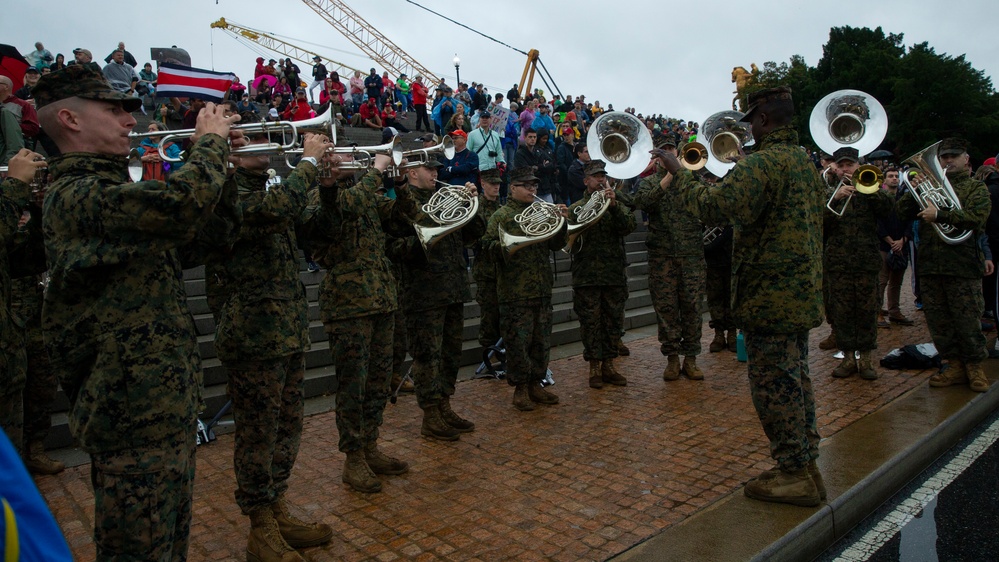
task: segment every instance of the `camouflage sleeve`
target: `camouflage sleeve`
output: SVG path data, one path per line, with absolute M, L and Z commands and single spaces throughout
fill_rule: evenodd
M 896 207 L 896 211 L 900 219 L 904 222 L 915 220 L 916 216 L 921 210 L 919 206 L 911 192 L 906 191 L 897 202 Z
M 465 247 L 471 247 L 478 243 L 481 238 L 484 234 L 486 229 L 486 220 L 482 213 L 477 212 L 471 221 L 463 226 L 461 230 L 462 240 Z
M 658 174 L 654 174 L 641 180 L 638 191 L 632 198 L 631 206 L 647 212 L 657 207 L 662 199 L 665 192 L 659 185 L 662 176 Z
M 183 268 L 191 268 L 208 262 L 227 254 L 238 239 L 242 220 L 242 209 L 238 201 L 238 187 L 234 178 L 230 175 L 224 183 L 221 196 L 212 214 L 204 225 L 199 231 L 192 242 L 178 249 Z
M 226 168 L 229 150 L 226 140 L 215 134 L 204 135 L 192 148 L 185 165 L 171 175 L 167 182 L 149 181 L 109 186 L 92 192 L 90 205 L 73 211 L 79 215 L 79 223 L 84 224 L 88 222 L 101 230 L 100 234 L 115 238 L 122 237 L 133 243 L 137 235 L 159 239 L 166 238 L 189 240 L 193 238 L 214 208 L 226 177 Z
M 883 189 L 879 189 L 878 191 L 872 194 L 860 194 L 864 197 L 870 197 L 875 216 L 880 219 L 885 219 L 891 216 L 895 211 L 895 198 Z
M 421 212 L 419 202 L 412 196 L 408 187 L 400 186 L 396 186 L 395 190 L 396 194 L 396 199 L 392 200 L 384 197 L 379 202 L 378 212 L 383 222 L 391 222 L 400 225 L 407 223 L 410 224 L 418 220 Z
M 14 226 L 17 230 L 10 243 L 6 244 L 8 251 L 8 261 L 9 273 L 12 278 L 18 278 L 31 275 L 35 275 L 45 272 L 47 267 L 42 228 L 42 213 L 35 205 L 27 204 L 26 208 L 31 216 L 29 221 L 21 228 L 16 227 L 22 214 L 20 210 L 26 207 L 18 207 Z M 6 208 L 3 212 L 6 220 Z
M 505 260 L 505 255 L 499 240 L 499 229 L 505 219 L 506 214 L 505 209 L 502 207 L 489 218 L 486 226 L 486 230 L 480 241 L 482 251 L 486 254 L 489 254 L 497 258 Z
M 249 200 L 241 206 L 244 223 L 249 226 L 257 226 L 275 223 L 289 224 L 300 217 L 308 201 L 308 189 L 315 179 L 318 171 L 315 166 L 307 162 L 300 162 L 287 179 L 271 187 L 262 198 Z
M 960 230 L 973 230 L 979 232 L 984 231 L 986 222 L 991 210 L 991 202 L 988 191 L 983 182 L 968 178 L 961 182 L 969 184 L 966 188 L 967 195 L 960 201 L 960 209 L 938 210 L 938 222 L 951 225 Z
M 624 205 L 619 204 L 610 206 L 607 212 L 614 228 L 615 233 L 619 236 L 626 236 L 635 230 L 637 223 L 634 212 Z
M 701 183 L 686 169 L 673 179 L 673 188 L 680 190 L 683 195 L 683 200 L 692 214 L 705 224 L 752 224 L 769 205 L 770 198 L 767 192 L 767 177 L 762 155 L 754 154 L 742 160 L 718 183 L 713 186 Z
M 565 247 L 568 237 L 568 221 L 566 220 L 557 234 L 548 239 L 547 244 L 550 250 L 554 251 L 558 251 Z
M 0 186 L 0 244 L 7 245 L 12 241 L 18 229 L 18 224 L 24 208 L 29 201 L 31 189 L 29 184 L 14 178 L 6 178 Z

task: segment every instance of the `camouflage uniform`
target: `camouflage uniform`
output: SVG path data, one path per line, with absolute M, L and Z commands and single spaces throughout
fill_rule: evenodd
M 685 209 L 679 193 L 672 189 L 664 190 L 659 185 L 666 172 L 658 172 L 642 180 L 638 193 L 633 198 L 634 206 L 649 214 L 649 230 L 646 241 L 648 249 L 649 287 L 658 320 L 658 336 L 663 356 L 678 355 L 695 356 L 701 353 L 702 317 L 700 305 L 705 288 L 706 269 L 703 250 L 703 229 L 698 220 Z M 680 174 L 690 182 L 693 178 L 688 170 Z
M 894 200 L 885 190 L 879 190 L 872 194 L 855 193 L 841 217 L 826 209 L 824 213 L 825 244 L 824 257 L 824 285 L 828 292 L 827 308 L 830 322 L 836 329 L 836 342 L 839 349 L 849 351 L 869 351 L 877 348 L 877 321 L 880 302 L 878 295 L 878 277 L 882 263 L 878 248 L 877 221 L 894 213 Z M 833 193 L 826 191 L 827 199 Z
M 9 253 L 16 236 L 22 211 L 28 204 L 31 188 L 27 183 L 13 178 L 6 178 L 0 186 L 0 300 L 0 380 L 0 426 L 7 434 L 16 449 L 21 453 L 22 441 L 23 414 L 22 394 L 26 380 L 26 360 L 20 323 L 10 311 L 12 260 Z
M 397 290 L 391 263 L 386 255 L 386 237 L 382 223 L 416 216 L 417 208 L 407 188 L 396 188 L 397 198 L 392 200 L 377 192 L 383 180 L 377 170 L 371 170 L 355 185 L 319 189 L 321 204 L 309 209 L 306 230 L 310 239 L 329 245 L 323 261 L 328 270 L 320 285 L 320 314 L 328 334 L 338 381 L 336 400 L 340 451 L 353 452 L 375 443 L 389 391 L 392 361 L 394 312 L 397 308 Z
M 51 410 L 57 392 L 58 382 L 50 365 L 41 330 L 42 301 L 44 292 L 43 275 L 32 275 L 13 280 L 11 313 L 24 325 L 24 347 L 26 354 L 26 381 L 23 398 L 24 428 L 24 445 L 44 442 L 51 428 Z
M 228 394 L 232 398 L 235 427 L 234 465 L 237 483 L 236 500 L 244 514 L 250 514 L 257 507 L 271 505 L 284 495 L 298 452 L 303 422 L 304 354 L 310 346 L 305 288 L 299 277 L 298 243 L 293 227 L 307 204 L 307 190 L 317 174 L 316 166 L 301 162 L 284 181 L 265 190 L 267 174 L 238 168 L 233 179 L 238 188 L 242 223 L 238 239 L 224 261 L 206 268 L 206 276 L 218 276 L 228 290 L 217 321 L 215 346 L 228 378 Z
M 715 330 L 731 331 L 737 328 L 732 318 L 731 301 L 732 247 L 732 230 L 731 226 L 725 226 L 720 236 L 710 244 L 704 247 L 704 252 L 706 267 L 706 295 L 710 316 L 709 327 Z
M 580 234 L 575 241 L 571 267 L 573 288 L 573 309 L 580 322 L 580 330 L 584 348 L 584 359 L 588 361 L 613 359 L 618 356 L 618 343 L 623 329 L 623 312 L 628 296 L 626 267 L 627 261 L 623 237 L 633 232 L 636 226 L 635 215 L 623 204 L 612 204 L 598 221 Z M 589 198 L 585 197 L 570 207 L 570 217 L 574 217 L 573 210 L 585 204 Z
M 494 256 L 482 250 L 481 242 L 475 245 L 475 255 L 472 265 L 472 272 L 476 285 L 475 299 L 479 306 L 480 312 L 478 339 L 479 343 L 483 348 L 495 345 L 500 338 L 499 319 L 499 308 L 496 292 L 496 266 Z M 479 200 L 479 212 L 484 222 L 488 223 L 489 218 L 500 208 L 499 199 L 491 201 L 480 195 Z
M 781 127 L 766 135 L 753 153 L 742 160 L 715 186 L 697 184 L 690 175 L 680 174 L 677 188 L 692 212 L 706 224 L 733 224 L 732 304 L 735 323 L 744 330 L 749 363 L 749 376 L 754 405 L 771 445 L 771 453 L 781 469 L 788 472 L 802 471 L 811 459 L 817 458 L 819 437 L 816 429 L 814 397 L 808 372 L 808 331 L 822 322 L 821 271 L 823 209 L 825 200 L 820 178 L 800 145 L 792 127 Z
M 938 210 L 938 222 L 954 226 L 959 231 L 972 229 L 975 233 L 964 242 L 953 245 L 945 243 L 928 222 L 919 221 L 919 288 L 928 327 L 939 354 L 944 359 L 954 359 L 970 363 L 978 363 L 986 358 L 985 341 L 979 321 L 985 306 L 980 281 L 984 275 L 984 256 L 977 240 L 983 231 L 992 206 L 988 191 L 983 182 L 973 179 L 964 172 L 959 171 L 946 175 L 961 203 L 961 210 Z M 907 191 L 898 202 L 898 214 L 903 221 L 914 220 L 920 210 L 911 193 Z
M 410 354 L 413 358 L 412 370 L 419 408 L 425 409 L 454 394 L 462 350 L 463 306 L 471 297 L 463 249 L 478 240 L 483 234 L 485 223 L 480 213 L 457 232 L 453 232 L 438 240 L 426 253 L 426 262 L 416 265 L 412 260 L 404 264 L 400 304 L 405 311 Z M 434 190 L 411 188 L 410 192 L 417 205 L 425 205 L 434 194 Z M 423 251 L 415 235 L 405 239 L 412 252 Z M 424 226 L 437 226 L 428 218 L 422 215 L 417 224 Z
M 46 191 L 44 229 L 50 280 L 44 303 L 42 324 L 51 364 L 70 400 L 69 426 L 81 447 L 91 455 L 95 505 L 95 540 L 98 560 L 130 555 L 152 560 L 182 560 L 186 558 L 193 488 L 196 416 L 201 402 L 202 374 L 195 329 L 186 305 L 178 247 L 195 239 L 203 225 L 210 221 L 224 182 L 229 148 L 226 139 L 207 133 L 192 146 L 186 164 L 167 180 L 130 183 L 124 158 L 93 154 L 68 154 L 48 162 L 53 181 Z
M 500 318 L 500 331 L 506 350 L 507 381 L 512 386 L 540 382 L 545 376 L 548 368 L 552 322 L 552 306 L 551 297 L 554 280 L 549 254 L 564 247 L 566 239 L 565 227 L 550 239 L 521 248 L 511 255 L 506 254 L 499 240 L 500 227 L 510 235 L 523 236 L 523 231 L 513 218 L 530 205 L 511 198 L 490 217 L 482 243 L 483 254 L 491 254 L 496 264 L 496 281 Z

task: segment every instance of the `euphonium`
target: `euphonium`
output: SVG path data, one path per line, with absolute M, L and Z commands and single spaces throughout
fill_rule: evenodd
M 413 225 L 424 251 L 427 252 L 442 238 L 464 226 L 476 216 L 479 204 L 478 199 L 475 195 L 470 194 L 464 186 L 451 185 L 437 182 L 443 184 L 441 188 L 434 192 L 429 201 L 421 207 L 422 211 L 438 225 L 434 227 L 425 227 L 418 224 Z
M 911 163 L 915 169 L 911 168 L 901 175 L 901 180 L 911 191 L 915 200 L 921 209 L 925 210 L 930 202 L 938 209 L 944 210 L 961 209 L 960 201 L 946 176 L 946 169 L 941 166 L 938 159 L 939 141 L 908 158 L 904 163 Z M 953 245 L 959 244 L 967 240 L 974 233 L 970 230 L 958 231 L 954 226 L 933 221 L 932 227 L 945 243 Z
M 573 213 L 575 216 L 575 222 L 568 225 L 567 230 L 568 235 L 566 244 L 562 251 L 570 254 L 574 249 L 577 240 L 581 233 L 596 223 L 600 219 L 610 206 L 611 200 L 605 195 L 603 190 L 601 189 L 592 193 L 584 204 L 573 208 Z
M 545 201 L 535 196 L 535 201 L 518 214 L 514 216 L 514 220 L 522 231 L 524 235 L 515 235 L 508 233 L 500 226 L 499 233 L 499 240 L 507 255 L 511 255 L 520 249 L 549 239 L 558 234 L 565 223 L 565 219 L 562 215 L 557 205 Z

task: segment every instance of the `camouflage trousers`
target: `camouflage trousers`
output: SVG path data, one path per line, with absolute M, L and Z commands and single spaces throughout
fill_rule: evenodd
M 623 310 L 628 297 L 628 290 L 626 286 L 586 286 L 588 287 L 573 287 L 573 310 L 579 319 L 581 337 L 584 347 L 584 359 L 588 361 L 612 359 L 618 356 L 617 340 L 621 337 L 623 325 Z
M 40 328 L 29 331 L 26 339 L 27 371 L 27 379 L 23 393 L 24 431 L 23 437 L 25 446 L 33 442 L 44 442 L 51 428 L 52 406 L 57 392 L 58 382 L 54 371 L 51 367 L 45 347 Z
M 695 356 L 701 353 L 702 319 L 700 304 L 705 287 L 705 263 L 703 257 L 665 257 L 655 255 L 654 251 L 650 251 L 648 281 L 654 308 L 657 314 L 658 326 L 658 338 L 661 345 L 661 353 L 665 356 L 674 355 Z
M 919 280 L 920 294 L 929 331 L 941 359 L 955 359 L 968 362 L 979 362 L 987 358 L 986 341 L 981 329 L 980 319 L 984 309 L 984 302 L 981 280 L 939 275 L 922 275 Z
M 297 353 L 289 356 L 270 360 L 228 362 L 224 364 L 228 382 L 228 393 L 232 400 L 235 425 L 234 468 L 237 485 L 234 498 L 244 514 L 249 514 L 254 508 L 272 504 L 283 496 L 288 486 L 287 482 L 299 452 L 304 410 L 304 353 Z
M 706 266 L 706 294 L 710 315 L 709 327 L 716 330 L 732 330 L 736 328 L 732 314 L 731 305 L 731 267 L 730 263 L 723 266 Z
M 878 293 L 878 272 L 843 272 L 825 270 L 825 276 L 827 280 L 828 292 L 827 308 L 829 315 L 829 322 L 834 326 L 837 346 L 840 350 L 855 351 L 869 351 L 877 348 L 877 322 L 880 305 L 880 299 Z
M 496 344 L 500 337 L 500 322 L 499 305 L 497 301 L 496 284 L 495 279 L 476 279 L 476 293 L 475 298 L 480 310 L 480 317 L 478 337 L 478 341 L 481 347 L 488 347 Z
M 331 322 L 325 325 L 329 339 L 337 377 L 336 404 L 336 419 L 339 436 L 338 449 L 343 452 L 356 451 L 376 442 L 390 390 L 390 375 L 394 334 L 394 313 L 388 312 Z
M 406 317 L 402 309 L 400 308 L 393 313 L 394 326 L 392 360 L 392 372 L 393 376 L 397 374 L 402 375 L 402 367 L 405 361 L 408 350 L 408 339 L 406 323 Z
M 506 374 L 508 383 L 513 386 L 540 381 L 545 377 L 549 361 L 553 311 L 550 297 L 524 300 L 499 304 L 500 326 L 506 352 Z
M 23 405 L 23 389 L 20 385 L 16 388 L 8 388 L 0 389 L 0 428 L 4 431 L 18 453 L 23 453 L 25 449 L 23 420 L 24 416 Z
M 417 401 L 420 408 L 426 408 L 437 404 L 444 398 L 454 395 L 462 349 L 463 303 L 454 303 L 448 306 L 424 310 L 407 312 L 407 327 L 410 343 L 409 351 L 413 359 L 412 371 Z
M 817 431 L 814 396 L 808 366 L 808 330 L 789 334 L 766 334 L 747 330 L 744 334 L 748 360 L 749 380 L 752 400 L 765 433 L 770 441 L 771 455 L 780 467 L 787 471 L 796 471 L 804 468 L 809 461 L 818 457 L 819 435 Z
M 186 560 L 190 533 L 195 467 L 195 438 L 193 426 L 164 439 L 160 448 L 131 449 L 91 455 L 91 474 L 95 503 L 95 539 L 97 560 L 174 562 Z

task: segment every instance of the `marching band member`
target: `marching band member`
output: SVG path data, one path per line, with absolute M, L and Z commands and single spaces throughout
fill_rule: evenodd
M 493 253 L 484 251 L 481 240 L 476 244 L 472 270 L 473 278 L 476 284 L 475 298 L 480 310 L 478 340 L 481 347 L 485 348 L 495 345 L 500 337 L 499 305 L 497 301 L 496 284 L 496 259 Z M 486 224 L 495 213 L 500 208 L 499 193 L 502 176 L 497 168 L 480 173 L 480 181 L 482 185 L 482 192 L 479 196 L 479 212 Z
M 464 302 L 471 298 L 463 250 L 480 238 L 485 229 L 485 222 L 479 214 L 461 228 L 444 236 L 426 250 L 425 260 L 406 260 L 403 264 L 403 291 L 399 302 L 405 311 L 410 354 L 413 358 L 412 370 L 418 405 L 424 413 L 420 434 L 433 439 L 449 441 L 458 440 L 460 433 L 472 432 L 476 425 L 452 410 L 450 399 L 454 394 L 461 357 Z M 437 171 L 442 164 L 432 157 L 407 171 L 411 195 L 423 209 L 424 216 L 416 223 L 425 227 L 438 226 L 426 216 L 434 213 L 426 208 L 437 191 Z M 407 238 L 411 252 L 424 252 L 415 235 Z M 469 182 L 462 186 L 471 198 L 476 195 L 476 186 Z
M 939 372 L 930 378 L 929 386 L 940 387 L 967 383 L 976 392 L 987 392 L 989 383 L 982 369 L 982 361 L 987 357 L 986 342 L 981 330 L 980 317 L 984 308 L 981 280 L 985 273 L 984 258 L 977 240 L 985 227 L 991 208 L 989 192 L 983 183 L 970 177 L 969 158 L 966 141 L 949 137 L 940 143 L 938 153 L 940 165 L 946 169 L 946 176 L 959 200 L 960 207 L 948 210 L 937 208 L 931 204 L 921 211 L 911 192 L 906 192 L 898 202 L 898 214 L 903 221 L 919 219 L 919 286 L 928 328 L 941 358 L 946 362 Z M 948 244 L 931 228 L 934 222 L 953 226 L 958 230 L 972 230 L 974 234 L 961 244 Z
M 790 87 L 763 89 L 748 96 L 749 109 L 742 120 L 750 123 L 758 149 L 740 161 L 716 186 L 703 185 L 684 173 L 674 182 L 683 202 L 704 224 L 733 224 L 733 311 L 737 325 L 744 330 L 752 398 L 778 466 L 749 481 L 744 490 L 746 496 L 757 500 L 807 506 L 818 506 L 825 491 L 817 465 L 819 437 L 816 424 L 814 396 L 808 370 L 808 331 L 822 323 L 821 279 L 822 211 L 825 202 L 820 177 L 802 149 L 792 124 L 793 106 Z M 667 171 L 675 177 L 683 168 L 673 154 L 660 153 Z
M 610 205 L 597 222 L 579 234 L 573 246 L 573 258 L 571 266 L 573 290 L 573 309 L 580 321 L 580 330 L 584 348 L 584 358 L 589 364 L 589 387 L 599 390 L 606 383 L 624 387 L 628 381 L 615 367 L 614 360 L 618 355 L 618 342 L 623 329 L 624 309 L 628 297 L 627 276 L 627 260 L 623 238 L 635 230 L 636 224 L 635 216 L 626 206 L 617 202 L 615 192 L 607 182 L 606 164 L 601 160 L 592 160 L 584 167 L 586 196 L 569 207 L 570 215 L 585 204 L 598 191 L 610 200 Z
M 490 218 L 482 243 L 483 252 L 493 253 L 496 264 L 496 286 L 500 315 L 500 329 L 506 348 L 507 382 L 515 388 L 513 404 L 519 411 L 535 410 L 535 404 L 558 404 L 559 398 L 542 387 L 541 382 L 546 375 L 549 361 L 553 311 L 551 297 L 554 278 L 549 259 L 549 250 L 556 251 L 564 246 L 566 237 L 565 225 L 549 239 L 522 248 L 513 254 L 507 255 L 499 239 L 500 229 L 511 234 L 520 235 L 524 232 L 515 217 L 535 202 L 538 181 L 530 167 L 511 171 L 510 194 L 507 203 Z M 550 210 L 566 215 L 565 205 L 553 205 Z
M 242 224 L 237 241 L 218 263 L 209 263 L 205 274 L 222 280 L 227 296 L 218 316 L 215 347 L 226 373 L 235 424 L 234 466 L 237 486 L 235 494 L 237 504 L 252 523 L 246 549 L 249 560 L 301 559 L 294 550 L 329 542 L 333 531 L 327 524 L 307 523 L 290 515 L 284 497 L 298 453 L 303 425 L 305 352 L 310 347 L 306 293 L 299 277 L 298 243 L 294 229 L 308 201 L 307 189 L 315 180 L 318 162 L 331 145 L 325 136 L 306 134 L 302 159 L 286 180 L 267 188 L 270 154 L 263 153 L 241 156 L 232 181 L 238 186 Z M 250 143 L 265 143 L 269 140 L 262 134 Z

